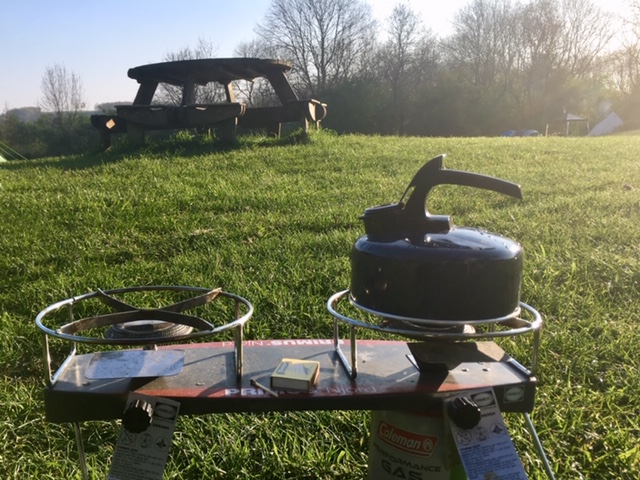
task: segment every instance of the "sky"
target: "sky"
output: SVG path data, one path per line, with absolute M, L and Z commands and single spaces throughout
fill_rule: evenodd
M 186 2 L 178 0 L 0 0 L 0 113 L 9 109 L 36 106 L 42 97 L 41 81 L 46 68 L 61 65 L 81 78 L 88 110 L 92 110 L 98 103 L 132 101 L 137 90 L 137 82 L 127 77 L 127 70 L 132 67 L 162 61 L 167 54 L 189 47 L 194 48 L 200 38 L 211 43 L 217 57 L 232 57 L 238 44 L 255 39 L 254 27 L 263 21 L 272 0 L 190 0 Z M 413 10 L 421 15 L 424 25 L 439 35 L 446 36 L 451 32 L 451 19 L 470 0 L 404 0 Z M 374 17 L 383 24 L 397 2 L 393 0 L 364 0 L 371 6 Z M 593 0 L 604 9 L 616 12 L 622 11 L 628 0 Z

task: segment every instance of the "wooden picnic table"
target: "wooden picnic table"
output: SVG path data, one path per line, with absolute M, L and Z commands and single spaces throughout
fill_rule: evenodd
M 111 134 L 127 132 L 133 145 L 143 145 L 146 130 L 167 130 L 204 127 L 215 127 L 219 137 L 229 139 L 234 137 L 238 125 L 250 128 L 266 128 L 269 133 L 280 135 L 282 122 L 299 122 L 306 132 L 310 125 L 317 126 L 326 114 L 326 105 L 315 99 L 299 99 L 285 75 L 292 67 L 291 62 L 275 59 L 245 58 L 211 58 L 167 62 L 144 65 L 129 69 L 128 76 L 140 84 L 132 105 L 116 105 L 117 115 L 94 115 L 91 119 L 94 126 L 100 130 L 103 146 L 109 147 Z M 280 102 L 279 106 L 253 107 L 237 101 L 232 82 L 240 80 L 253 80 L 260 77 L 267 78 Z M 226 96 L 226 102 L 201 104 L 196 102 L 195 93 L 198 85 L 206 85 L 215 81 L 223 86 Z M 160 83 L 172 85 L 181 88 L 182 92 L 180 105 L 152 104 L 155 93 Z

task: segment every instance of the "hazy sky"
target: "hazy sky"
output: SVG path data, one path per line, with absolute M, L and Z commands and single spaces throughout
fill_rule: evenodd
M 214 45 L 217 57 L 230 57 L 239 43 L 255 39 L 254 27 L 263 20 L 272 0 L 191 0 L 187 2 L 163 0 L 0 0 L 0 113 L 6 109 L 37 105 L 41 95 L 41 79 L 46 68 L 60 63 L 81 78 L 88 109 L 92 109 L 97 103 L 117 101 L 132 101 L 138 84 L 127 77 L 127 70 L 135 66 L 162 61 L 166 54 L 188 47 L 195 47 L 200 37 Z M 447 35 L 450 31 L 450 21 L 458 10 L 470 0 L 405 0 L 413 10 L 421 14 L 424 24 L 438 34 Z M 392 0 L 366 0 L 372 7 L 374 17 L 381 22 L 390 14 L 396 2 Z M 627 0 L 597 0 L 605 9 L 614 9 L 619 4 L 626 4 Z

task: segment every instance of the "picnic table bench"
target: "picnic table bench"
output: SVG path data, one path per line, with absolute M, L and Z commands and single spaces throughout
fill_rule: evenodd
M 92 115 L 92 125 L 100 131 L 102 145 L 107 148 L 111 145 L 111 134 L 127 132 L 133 145 L 144 145 L 145 131 L 183 129 L 204 127 L 215 128 L 219 137 L 225 140 L 233 138 L 238 125 L 250 128 L 265 128 L 269 134 L 281 135 L 281 123 L 299 122 L 305 132 L 313 125 L 317 126 L 326 114 L 326 105 L 316 99 L 299 99 L 285 75 L 292 67 L 290 62 L 274 59 L 246 58 L 223 58 L 174 61 L 144 65 L 129 69 L 128 76 L 140 84 L 132 105 L 116 105 L 117 115 Z M 253 80 L 260 77 L 267 78 L 280 102 L 278 106 L 253 107 L 238 101 L 232 83 L 238 80 Z M 205 85 L 215 81 L 223 86 L 227 102 L 211 103 L 196 103 L 196 85 Z M 157 88 L 162 83 L 182 88 L 181 105 L 152 104 Z

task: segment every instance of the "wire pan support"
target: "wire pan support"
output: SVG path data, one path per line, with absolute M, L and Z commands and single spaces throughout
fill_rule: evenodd
M 173 343 L 205 338 L 232 329 L 234 336 L 234 352 L 237 380 L 241 381 L 243 362 L 243 326 L 252 317 L 254 310 L 253 305 L 247 300 L 237 295 L 217 289 L 185 286 L 136 286 L 109 290 L 99 290 L 63 300 L 48 306 L 37 315 L 36 324 L 43 333 L 43 350 L 44 360 L 47 367 L 47 384 L 52 387 L 76 355 L 78 344 L 133 346 L 149 347 L 159 343 Z M 107 338 L 87 336 L 85 332 L 91 329 L 140 320 L 162 321 L 193 327 L 194 330 L 188 333 L 156 338 Z M 151 291 L 165 291 L 197 293 L 197 296 L 169 305 L 155 309 L 139 309 L 118 299 L 114 295 L 136 292 L 148 292 Z M 221 325 L 216 326 L 204 319 L 184 312 L 196 307 L 205 305 L 219 297 L 231 299 L 235 302 L 234 319 Z M 74 319 L 74 306 L 84 301 L 94 298 L 111 307 L 115 312 L 77 319 Z M 63 362 L 54 370 L 49 339 L 56 338 L 71 343 L 71 350 Z M 55 327 L 48 326 L 45 322 L 45 316 L 64 307 L 68 310 L 68 323 Z
M 441 339 L 446 340 L 469 340 L 490 339 L 515 336 L 533 332 L 533 343 L 531 355 L 531 366 L 530 370 L 520 367 L 533 375 L 537 369 L 538 355 L 542 318 L 539 312 L 532 307 L 521 302 L 520 307 L 507 316 L 491 319 L 454 321 L 450 320 L 435 320 L 406 317 L 380 312 L 359 305 L 349 296 L 349 303 L 360 311 L 383 319 L 379 324 L 372 323 L 352 318 L 337 311 L 338 303 L 350 294 L 348 289 L 333 294 L 327 301 L 327 309 L 334 318 L 333 333 L 334 348 L 343 366 L 352 379 L 357 378 L 357 342 L 356 329 L 360 328 L 421 340 Z M 350 360 L 348 360 L 340 347 L 339 322 L 346 323 L 349 327 Z M 485 331 L 466 331 L 465 326 L 486 326 Z M 522 311 L 533 317 L 529 320 L 521 318 Z M 496 329 L 497 326 L 505 329 Z

